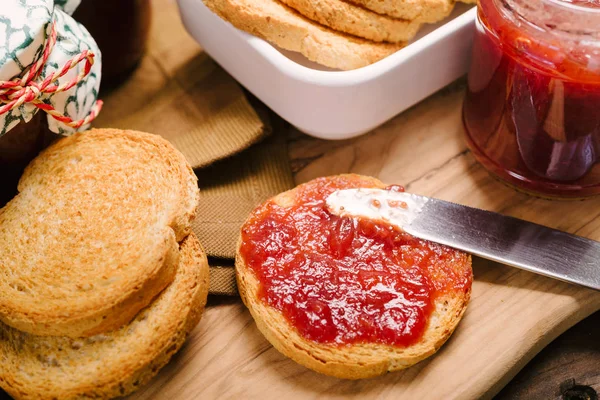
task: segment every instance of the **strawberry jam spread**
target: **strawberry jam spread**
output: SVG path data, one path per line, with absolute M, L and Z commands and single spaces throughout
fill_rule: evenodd
M 399 346 L 408 346 L 419 340 L 425 330 L 437 298 L 443 294 L 469 292 L 472 280 L 472 272 L 465 253 L 437 244 L 418 239 L 380 221 L 335 216 L 326 209 L 326 197 L 337 190 L 370 186 L 369 182 L 357 176 L 343 176 L 317 179 L 298 187 L 294 192 L 293 203 L 282 205 L 270 200 L 256 209 L 242 228 L 241 256 L 260 282 L 259 299 L 280 311 L 304 338 L 321 343 L 338 345 L 360 343 L 377 343 Z M 404 190 L 399 186 L 390 186 L 388 190 Z

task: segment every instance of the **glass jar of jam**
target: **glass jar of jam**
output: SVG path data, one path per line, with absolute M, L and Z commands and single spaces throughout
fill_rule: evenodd
M 488 170 L 510 184 L 527 192 L 548 197 L 580 198 L 600 194 L 600 0 L 480 0 L 472 60 L 463 115 L 469 145 L 475 156 Z
M 143 56 L 149 34 L 151 19 L 151 7 L 150 0 L 82 0 L 72 17 L 85 26 L 94 38 L 102 53 L 102 86 L 106 88 L 118 84 L 131 73 Z

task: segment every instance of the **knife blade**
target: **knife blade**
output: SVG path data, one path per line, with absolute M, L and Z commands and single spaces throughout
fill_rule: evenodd
M 361 188 L 339 190 L 331 194 L 326 200 L 329 211 L 335 215 L 380 219 L 396 226 L 413 236 L 452 247 L 480 257 L 549 277 L 595 289 L 600 291 L 600 243 L 589 239 L 505 215 L 423 196 L 390 190 Z

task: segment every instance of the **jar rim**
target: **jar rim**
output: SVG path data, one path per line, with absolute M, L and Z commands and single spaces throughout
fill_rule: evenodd
M 480 5 L 487 12 L 495 8 L 501 19 L 513 23 L 523 23 L 522 29 L 533 28 L 539 31 L 549 32 L 553 35 L 563 33 L 571 36 L 571 40 L 576 40 L 591 35 L 594 43 L 586 43 L 595 48 L 600 48 L 600 7 L 589 7 L 568 1 L 560 0 L 481 0 Z
M 583 5 L 565 1 L 563 0 L 544 0 L 560 8 L 564 8 L 567 10 L 577 12 L 590 13 L 600 15 L 600 7 L 590 7 Z
M 504 49 L 519 58 L 525 60 L 531 66 L 544 71 L 552 71 L 553 75 L 567 81 L 582 79 L 591 82 L 600 82 L 600 9 L 594 9 L 584 8 L 586 14 L 573 17 L 575 12 L 580 11 L 581 7 L 571 8 L 570 13 L 564 12 L 566 2 L 558 0 L 480 0 L 479 16 L 484 27 L 501 42 Z M 552 7 L 556 5 L 563 8 Z

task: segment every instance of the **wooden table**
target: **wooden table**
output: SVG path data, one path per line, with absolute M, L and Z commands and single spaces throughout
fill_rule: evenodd
M 389 183 L 399 183 L 420 193 L 444 197 L 451 193 L 459 193 L 466 203 L 516 216 L 600 240 L 600 198 L 583 203 L 553 202 L 532 198 L 516 192 L 493 179 L 477 164 L 466 147 L 460 116 L 465 80 L 460 80 L 367 135 L 355 139 L 333 142 L 311 138 L 288 127 L 289 150 L 292 167 L 298 183 L 326 174 L 354 172 L 376 176 Z M 186 114 L 178 111 L 178 104 L 184 102 L 192 109 L 194 101 L 202 101 L 202 91 L 192 87 L 198 79 L 198 70 L 205 71 L 210 60 L 182 29 L 174 0 L 154 0 L 154 20 L 149 51 L 130 80 L 111 94 L 99 122 L 105 126 L 107 122 L 124 121 L 144 115 L 144 107 L 151 102 L 165 112 L 174 111 L 185 121 Z M 497 395 L 496 399 L 595 399 L 593 392 L 600 389 L 600 314 L 596 313 L 562 335 L 540 353 Z M 291 362 L 276 352 L 254 327 L 252 319 L 238 298 L 213 297 L 209 299 L 207 311 L 194 335 L 207 341 L 212 340 L 226 330 L 239 329 L 238 335 L 244 335 L 243 341 L 252 343 L 255 357 L 265 357 L 281 371 L 281 379 L 290 379 L 298 370 Z M 219 379 L 228 372 L 228 367 L 219 364 L 220 358 L 226 356 L 235 361 L 238 375 L 259 376 L 249 361 L 235 358 L 240 341 L 239 337 L 220 349 L 202 349 L 197 341 L 189 345 L 164 372 L 170 378 L 199 352 L 208 359 L 206 368 L 201 371 L 204 379 Z M 161 391 L 162 382 L 140 392 L 142 398 L 179 398 L 173 390 Z M 222 385 L 208 393 L 228 397 L 236 393 L 232 388 Z M 192 382 L 196 376 L 190 376 L 186 382 Z

